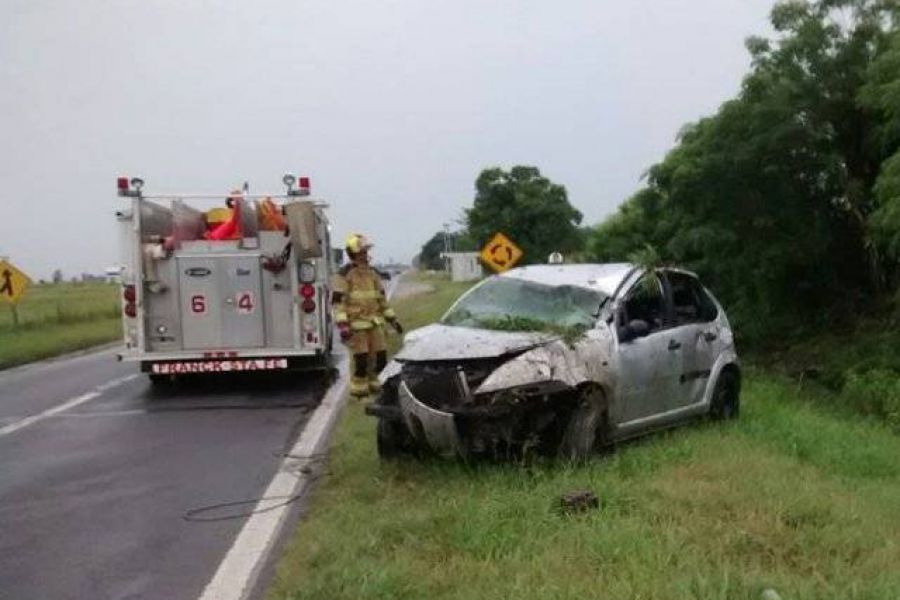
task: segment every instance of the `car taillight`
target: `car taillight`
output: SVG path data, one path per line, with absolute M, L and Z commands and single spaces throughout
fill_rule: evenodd
M 133 303 L 129 303 L 125 305 L 123 310 L 126 316 L 130 318 L 135 318 L 137 315 L 136 305 Z
M 123 289 L 123 297 L 126 302 L 130 303 L 134 303 L 136 300 L 136 289 L 134 285 L 126 285 Z
M 300 289 L 300 294 L 304 299 L 309 299 L 315 296 L 316 291 L 314 286 L 310 284 L 304 284 Z
M 315 301 L 310 298 L 306 298 L 301 305 L 302 310 L 306 313 L 311 313 L 315 311 L 316 305 Z
M 129 177 L 117 177 L 117 187 L 119 194 L 124 195 L 128 193 L 129 189 Z

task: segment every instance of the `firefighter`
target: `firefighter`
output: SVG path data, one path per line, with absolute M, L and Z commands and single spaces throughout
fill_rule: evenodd
M 334 317 L 342 340 L 349 348 L 352 355 L 350 392 L 352 396 L 360 398 L 379 392 L 378 374 L 385 367 L 387 360 L 384 326 L 389 323 L 398 334 L 402 334 L 402 328 L 392 308 L 388 306 L 385 292 L 380 276 L 369 264 L 369 249 L 373 246 L 362 234 L 352 234 L 347 238 L 345 246 L 350 262 L 339 270 L 333 285 L 333 300 Z

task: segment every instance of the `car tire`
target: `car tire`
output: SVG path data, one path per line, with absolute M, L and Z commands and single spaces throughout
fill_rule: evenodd
M 385 459 L 392 459 L 404 455 L 409 455 L 413 446 L 413 441 L 404 424 L 392 419 L 382 418 L 378 418 L 378 422 L 376 432 L 377 451 L 380 458 Z
M 587 387 L 579 391 L 577 403 L 570 415 L 560 444 L 559 453 L 561 458 L 575 462 L 581 462 L 587 459 L 603 444 L 608 420 L 606 397 L 601 388 Z
M 732 370 L 728 369 L 723 371 L 719 376 L 715 386 L 710 404 L 710 417 L 714 420 L 718 421 L 734 419 L 738 418 L 740 413 L 740 387 L 739 380 L 736 373 Z

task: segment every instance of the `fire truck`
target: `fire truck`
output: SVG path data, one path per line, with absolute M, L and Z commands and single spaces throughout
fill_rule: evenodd
M 284 194 L 250 194 L 248 185 L 227 195 L 179 194 L 147 195 L 141 178 L 118 177 L 118 195 L 129 204 L 115 213 L 119 226 L 121 256 L 120 270 L 124 347 L 118 359 L 135 362 L 156 383 L 184 374 L 315 368 L 329 368 L 333 340 L 330 307 L 330 277 L 335 266 L 325 203 L 311 199 L 309 178 L 284 175 Z

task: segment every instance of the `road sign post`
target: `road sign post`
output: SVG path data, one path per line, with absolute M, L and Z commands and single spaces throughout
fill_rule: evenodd
M 480 255 L 481 260 L 489 267 L 497 273 L 501 273 L 511 268 L 520 261 L 523 255 L 523 251 L 503 233 L 497 232 L 493 237 L 483 248 Z

